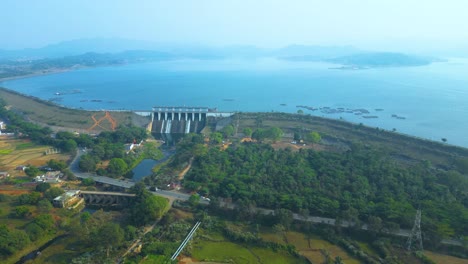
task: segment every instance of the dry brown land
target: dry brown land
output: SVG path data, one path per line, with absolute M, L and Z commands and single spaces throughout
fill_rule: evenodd
M 105 118 L 106 111 L 89 111 L 62 107 L 50 102 L 44 101 L 34 97 L 22 95 L 6 89 L 0 88 L 0 97 L 6 101 L 10 109 L 22 113 L 28 121 L 44 126 L 48 126 L 57 131 L 76 131 L 82 133 L 97 133 L 104 130 L 112 130 L 112 122 L 107 118 Z M 135 114 L 131 112 L 108 112 L 114 121 L 115 120 L 116 126 L 133 124 L 137 126 L 144 127 L 149 123 L 150 119 Z M 96 121 L 93 118 L 97 120 L 102 120 L 98 126 L 94 126 Z

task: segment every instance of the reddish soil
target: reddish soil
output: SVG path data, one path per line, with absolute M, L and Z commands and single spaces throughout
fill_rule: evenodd
M 0 194 L 13 195 L 19 195 L 27 193 L 28 193 L 32 192 L 28 190 L 4 190 L 0 189 Z

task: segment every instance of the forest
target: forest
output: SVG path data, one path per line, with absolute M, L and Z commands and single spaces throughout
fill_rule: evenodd
M 372 223 L 374 228 L 392 230 L 400 228 L 411 229 L 417 209 L 422 209 L 422 228 L 427 239 L 438 241 L 444 238 L 452 238 L 465 239 L 468 234 L 468 180 L 466 175 L 454 170 L 446 171 L 435 168 L 428 162 L 421 162 L 417 164 L 403 164 L 390 158 L 383 150 L 379 150 L 360 144 L 353 144 L 348 151 L 341 153 L 303 149 L 294 152 L 291 148 L 275 149 L 268 144 L 248 142 L 242 143 L 234 143 L 224 150 L 217 145 L 203 146 L 195 135 L 186 139 L 178 145 L 178 152 L 171 166 L 175 166 L 191 155 L 195 156 L 192 167 L 185 177 L 184 186 L 205 196 L 212 197 L 230 198 L 233 202 L 273 209 L 286 209 L 298 213 L 330 217 L 360 223 Z

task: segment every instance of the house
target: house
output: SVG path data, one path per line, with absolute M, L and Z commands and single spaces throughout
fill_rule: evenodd
M 0 171 L 0 179 L 2 179 L 6 178 L 10 176 L 8 172 L 6 171 Z
M 80 196 L 81 191 L 79 190 L 70 190 L 55 198 L 54 199 L 52 203 L 53 203 L 54 207 L 60 208 L 69 207 L 73 206 L 74 204 L 76 206 L 80 204 L 84 201 Z
M 140 147 L 142 142 L 141 142 L 137 144 L 136 142 L 132 142 L 134 143 L 125 144 L 125 148 L 126 154 L 130 153 L 130 151 L 131 151 L 136 147 Z
M 16 167 L 15 170 L 21 171 L 25 171 L 28 167 L 23 165 L 20 165 Z
M 61 173 L 59 172 L 61 171 L 50 171 L 45 174 L 40 176 L 36 176 L 34 180 L 34 181 L 39 182 L 56 183 L 60 182 L 60 180 L 59 178 Z
M 134 149 L 135 145 L 136 144 L 133 143 L 129 144 L 125 144 L 125 148 L 126 154 L 127 154 Z

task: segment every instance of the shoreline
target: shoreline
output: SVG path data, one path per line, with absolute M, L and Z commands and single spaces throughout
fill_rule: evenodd
M 74 69 L 70 68 L 66 69 L 56 69 L 45 72 L 36 72 L 24 75 L 21 75 L 9 77 L 0 78 L 0 83 L 7 81 L 22 79 L 33 77 L 37 77 L 42 76 L 55 74 L 59 73 L 63 73 L 76 70 L 78 69 L 87 68 L 85 67 L 78 67 Z
M 358 126 L 362 125 L 368 129 L 375 129 L 383 131 L 387 133 L 391 133 L 396 135 L 405 137 L 410 138 L 414 140 L 420 140 L 425 142 L 429 142 L 439 144 L 448 147 L 460 148 L 468 151 L 468 146 L 454 144 L 447 142 L 444 143 L 439 141 L 411 134 L 403 133 L 399 131 L 393 131 L 389 129 L 385 129 L 380 127 L 376 127 L 344 119 L 339 119 L 328 116 L 321 115 L 317 115 L 309 114 L 311 117 L 329 121 L 330 122 L 342 122 L 349 125 L 354 126 Z M 79 109 L 64 105 L 61 105 L 54 102 L 50 102 L 39 98 L 12 90 L 4 87 L 0 87 L 0 90 L 5 90 L 8 92 L 16 94 L 27 98 L 41 101 L 45 103 L 51 103 L 58 107 L 67 109 L 71 110 L 82 111 L 96 111 L 98 112 L 106 110 L 86 109 Z M 236 113 L 243 114 L 267 114 L 271 112 L 266 111 L 235 111 Z M 279 114 L 296 115 L 296 113 L 290 112 L 273 112 L 273 114 Z M 130 108 L 125 110 L 115 110 L 118 112 L 134 112 Z M 108 109 L 109 112 L 113 110 Z

